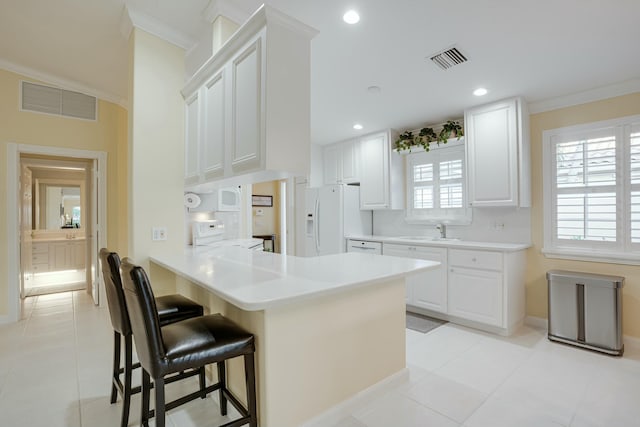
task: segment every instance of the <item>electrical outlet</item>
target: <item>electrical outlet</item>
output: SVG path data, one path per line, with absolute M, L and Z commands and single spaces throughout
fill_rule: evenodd
M 155 241 L 163 241 L 167 240 L 167 231 L 166 227 L 153 227 L 152 230 L 152 240 Z

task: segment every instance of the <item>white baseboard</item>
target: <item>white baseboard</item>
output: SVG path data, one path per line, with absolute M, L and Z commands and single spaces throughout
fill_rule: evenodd
M 409 381 L 409 368 L 404 369 L 363 390 L 350 398 L 330 408 L 319 415 L 303 423 L 300 427 L 324 427 L 336 424 L 342 419 L 347 417 L 360 407 L 368 403 L 392 389 L 400 385 Z
M 623 341 L 624 345 L 627 349 L 632 348 L 636 349 L 640 349 L 640 338 L 627 336 L 628 335 L 623 335 Z
M 542 329 L 547 330 L 548 328 L 548 320 L 544 318 L 542 318 L 531 316 L 526 316 L 524 322 L 525 325 L 533 327 L 538 329 Z

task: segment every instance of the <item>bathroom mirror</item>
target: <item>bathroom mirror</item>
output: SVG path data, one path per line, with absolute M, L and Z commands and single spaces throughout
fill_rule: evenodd
M 83 222 L 82 201 L 84 186 L 83 181 L 73 182 L 55 182 L 55 180 L 36 180 L 35 184 L 33 202 L 33 229 L 38 230 L 45 230 L 76 229 L 81 228 Z

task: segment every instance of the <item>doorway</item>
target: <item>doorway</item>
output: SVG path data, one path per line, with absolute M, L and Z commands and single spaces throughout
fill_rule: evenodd
M 15 321 L 21 318 L 23 307 L 22 301 L 28 294 L 66 290 L 80 287 L 88 292 L 96 305 L 100 304 L 102 291 L 98 256 L 99 248 L 106 246 L 106 152 L 8 143 L 7 148 L 7 175 L 8 257 L 9 321 Z
M 90 205 L 87 195 L 93 191 L 91 181 L 87 179 L 91 174 L 93 160 L 23 154 L 20 157 L 21 180 L 20 184 L 23 201 L 20 207 L 21 233 L 20 237 L 21 253 L 21 297 L 87 289 L 89 281 L 87 265 L 88 242 L 86 235 L 88 224 L 86 220 L 91 216 Z

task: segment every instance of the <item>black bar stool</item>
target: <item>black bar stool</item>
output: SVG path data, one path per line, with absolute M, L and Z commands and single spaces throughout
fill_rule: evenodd
M 220 390 L 220 410 L 223 416 L 227 414 L 227 400 L 242 414 L 240 419 L 227 423 L 220 427 L 233 427 L 248 424 L 252 427 L 257 427 L 257 419 L 254 356 L 255 349 L 254 336 L 230 320 L 218 314 L 199 317 L 161 326 L 156 308 L 156 302 L 147 275 L 142 268 L 133 264 L 126 258 L 122 261 L 121 270 L 123 286 L 133 334 L 143 374 L 142 387 L 142 425 L 148 427 L 148 420 L 154 413 L 149 411 L 150 379 L 153 379 L 155 390 L 155 412 L 157 427 L 165 427 L 165 412 L 182 404 L 202 396 L 202 391 L 197 391 L 171 402 L 165 402 L 165 393 L 164 388 L 166 376 L 189 368 L 197 369 L 216 362 L 218 370 L 218 383 L 206 387 L 205 393 Z M 247 408 L 227 389 L 225 360 L 244 355 L 244 364 L 247 395 Z
M 120 259 L 117 253 L 102 248 L 99 252 L 111 321 L 114 332 L 114 350 L 112 380 L 111 403 L 116 403 L 118 392 L 122 395 L 123 405 L 121 426 L 126 427 L 128 424 L 131 394 L 141 392 L 141 387 L 131 388 L 132 370 L 140 367 L 140 363 L 132 364 L 132 335 L 130 321 L 127 310 L 120 274 Z M 161 325 L 168 324 L 203 315 L 203 307 L 187 298 L 177 294 L 173 295 L 161 296 L 156 299 L 156 305 Z M 171 382 L 199 374 L 201 389 L 205 388 L 205 370 L 183 372 L 167 381 Z M 123 337 L 125 344 L 125 356 L 124 367 L 121 367 L 121 344 Z M 124 384 L 120 378 L 120 374 L 124 374 Z

